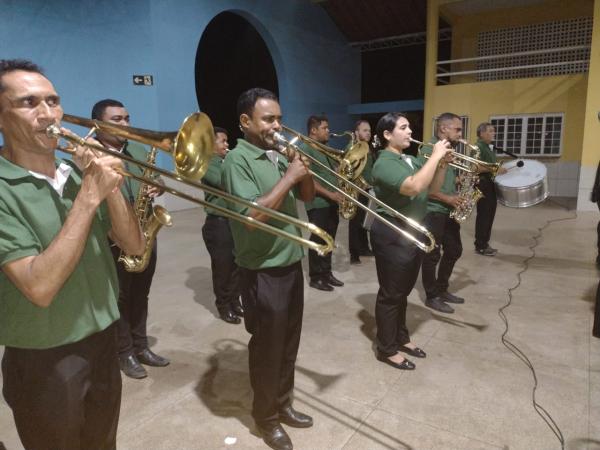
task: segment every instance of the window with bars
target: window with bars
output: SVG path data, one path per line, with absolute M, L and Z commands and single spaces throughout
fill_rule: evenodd
M 527 115 L 495 116 L 491 117 L 490 122 L 496 129 L 495 145 L 518 155 L 529 156 L 560 156 L 564 118 L 564 114 L 560 113 L 551 113 L 553 114 Z

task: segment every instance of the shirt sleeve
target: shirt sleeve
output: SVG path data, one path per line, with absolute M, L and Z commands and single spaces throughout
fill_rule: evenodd
M 38 255 L 42 250 L 42 246 L 35 234 L 28 224 L 18 220 L 16 216 L 12 214 L 5 203 L 0 201 L 0 237 L 0 266 L 4 265 L 12 261 L 25 257 Z
M 412 171 L 407 168 L 405 163 L 404 163 L 400 159 L 396 160 L 392 160 L 386 161 L 386 164 L 381 165 L 380 169 L 376 175 L 376 183 L 388 190 L 396 192 L 399 192 L 402 184 L 406 179 L 408 177 L 412 175 Z
M 206 172 L 203 178 L 202 177 L 202 182 L 213 187 L 220 188 L 221 184 L 221 172 L 220 167 L 216 164 L 220 163 L 215 163 L 213 158 L 210 163 Z

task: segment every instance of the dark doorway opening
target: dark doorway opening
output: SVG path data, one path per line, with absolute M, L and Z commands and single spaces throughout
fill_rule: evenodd
M 236 110 L 237 99 L 242 92 L 253 87 L 260 87 L 271 90 L 279 96 L 277 75 L 271 55 L 264 41 L 254 26 L 238 14 L 227 12 L 223 12 L 213 18 L 204 31 L 200 39 L 195 60 L 195 80 L 197 101 L 201 110 L 209 115 L 214 126 L 219 126 L 227 129 L 229 133 L 230 149 L 234 146 L 237 138 L 241 137 Z

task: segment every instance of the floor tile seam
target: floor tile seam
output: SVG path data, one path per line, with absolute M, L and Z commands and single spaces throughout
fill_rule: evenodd
M 456 433 L 456 432 L 446 428 L 430 423 L 426 421 L 422 421 L 387 409 L 382 407 L 378 407 L 377 410 L 396 417 L 408 421 L 429 427 L 437 430 L 442 431 L 455 436 L 467 439 L 472 441 L 479 442 L 502 450 L 506 448 L 506 446 L 502 444 L 495 443 L 460 433 Z
M 161 415 L 167 411 L 172 410 L 176 405 L 190 396 L 195 395 L 194 392 L 186 391 L 186 388 L 193 384 L 195 382 L 191 382 L 174 391 L 178 394 L 169 396 L 169 400 L 153 407 L 153 411 L 142 420 L 136 420 L 135 424 L 123 431 L 122 425 L 120 428 L 119 426 L 118 437 L 122 438 L 136 431 L 135 429 L 150 422 L 158 416 Z

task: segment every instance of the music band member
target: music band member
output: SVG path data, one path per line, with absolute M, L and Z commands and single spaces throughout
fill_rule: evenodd
M 141 272 L 128 272 L 119 258 L 123 250 L 114 242 L 111 247 L 117 270 L 119 281 L 119 304 L 120 317 L 118 324 L 118 351 L 121 370 L 128 377 L 138 379 L 146 377 L 148 373 L 142 364 L 157 367 L 167 366 L 170 362 L 167 358 L 158 355 L 149 349 L 147 333 L 148 298 L 157 262 L 157 248 L 155 239 L 147 268 Z M 130 115 L 122 103 L 111 99 L 105 99 L 96 103 L 92 109 L 91 118 L 119 125 L 130 126 Z M 96 139 L 104 145 L 143 162 L 147 161 L 148 151 L 143 145 L 109 133 L 97 131 Z M 130 204 L 134 205 L 140 193 L 141 182 L 126 176 L 121 188 L 123 195 Z M 163 193 L 161 189 L 148 185 L 146 193 L 151 199 Z M 143 175 L 143 169 L 137 165 L 125 163 L 127 170 L 137 175 Z
M 426 357 L 425 352 L 412 343 L 406 324 L 407 299 L 415 284 L 421 263 L 423 252 L 408 239 L 404 235 L 400 235 L 379 221 L 374 221 L 370 232 L 376 265 L 377 275 L 380 287 L 377 295 L 375 311 L 377 327 L 377 359 L 398 369 L 411 370 L 415 368 L 415 364 L 402 356 L 401 352 L 420 358 Z M 444 158 L 450 147 L 446 140 L 439 141 L 434 147 L 432 157 L 425 162 L 402 152 L 410 146 L 411 130 L 407 118 L 401 113 L 388 113 L 378 121 L 376 132 L 383 147 L 379 152 L 372 173 L 374 190 L 377 198 L 402 214 L 420 222 L 426 214 L 427 202 L 427 191 L 430 185 L 432 190 L 438 189 L 444 178 L 447 162 Z M 377 211 L 401 228 L 411 230 L 399 219 L 391 216 L 382 208 L 378 206 Z
M 250 381 L 254 394 L 252 414 L 259 432 L 266 444 L 275 449 L 292 449 L 292 443 L 281 423 L 300 428 L 312 426 L 312 418 L 292 408 L 295 363 L 301 334 L 304 298 L 301 260 L 304 253 L 302 247 L 294 242 L 253 228 L 236 221 L 230 221 L 234 241 L 236 262 L 240 268 L 241 288 L 245 326 L 251 337 L 248 345 Z M 238 100 L 237 109 L 244 139 L 238 139 L 237 145 L 224 161 L 222 184 L 225 190 L 235 195 L 297 218 L 296 197 L 306 202 L 314 198 L 314 182 L 308 171 L 308 165 L 295 153 L 289 162 L 275 151 L 274 132 L 280 132 L 282 115 L 278 99 L 272 92 L 259 88 L 253 88 L 243 93 Z M 270 217 L 253 210 L 232 205 L 229 207 L 266 223 Z M 274 219 L 268 223 L 300 236 L 299 230 L 295 226 Z
M 243 315 L 243 309 L 240 303 L 239 278 L 239 270 L 234 258 L 234 244 L 228 219 L 212 208 L 205 208 L 206 218 L 202 231 L 203 239 L 210 255 L 213 286 L 213 291 L 215 295 L 215 302 L 220 318 L 228 323 L 239 324 Z M 202 180 L 203 183 L 221 190 L 221 183 L 224 160 L 229 148 L 227 131 L 223 128 L 214 127 L 215 138 L 214 155 Z M 206 192 L 205 199 L 209 203 L 226 207 L 226 200 Z
M 19 438 L 26 449 L 66 449 L 115 448 L 121 396 L 121 379 L 117 357 L 116 334 L 118 283 L 107 236 L 131 254 L 143 253 L 145 241 L 134 212 L 119 190 L 123 177 L 115 170 L 122 167 L 121 161 L 111 156 L 99 156 L 81 147 L 76 148 L 77 158 L 84 168 L 81 172 L 74 163 L 55 157 L 57 139 L 48 137 L 45 130 L 50 125 L 60 123 L 63 113 L 58 94 L 38 66 L 24 60 L 0 60 L 0 128 L 4 141 L 0 165 L 0 289 L 0 341 L 5 347 L 2 363 L 3 395 L 12 410 Z
M 322 229 L 335 239 L 339 221 L 339 205 L 343 198 L 342 194 L 315 180 L 315 189 L 316 195 L 314 200 L 305 203 L 307 214 L 309 221 Z M 309 285 L 314 288 L 325 291 L 333 291 L 334 286 L 339 287 L 345 284 L 332 274 L 332 253 L 320 257 L 315 250 L 309 249 Z M 322 144 L 327 144 L 330 135 L 328 119 L 324 116 L 310 116 L 307 121 L 308 136 Z M 335 171 L 336 163 L 326 155 L 307 144 L 301 143 L 302 150 Z M 315 173 L 336 186 L 338 185 L 338 179 L 333 174 L 317 164 L 313 164 L 310 169 Z M 322 239 L 311 233 L 310 240 L 315 242 L 323 243 Z
M 424 223 L 425 227 L 433 234 L 438 245 L 433 251 L 424 256 L 422 264 L 422 280 L 426 296 L 425 305 L 435 310 L 446 313 L 453 313 L 455 310 L 446 303 L 464 303 L 464 299 L 448 292 L 449 280 L 456 262 L 462 254 L 462 245 L 460 233 L 460 224 L 449 216 L 450 212 L 461 205 L 461 199 L 457 193 L 456 182 L 456 172 L 454 168 L 448 167 L 444 180 L 439 190 L 430 190 L 426 215 Z M 431 141 L 431 145 L 440 140 L 448 140 L 454 148 L 462 137 L 462 121 L 458 115 L 451 113 L 444 113 L 439 116 L 436 122 L 436 137 Z
M 489 246 L 489 242 L 497 205 L 497 197 L 494 182 L 489 168 L 480 168 L 479 177 L 477 188 L 482 192 L 483 196 L 477 203 L 477 209 L 475 235 L 475 242 L 474 242 L 476 253 L 487 256 L 496 256 L 497 250 Z M 480 155 L 479 159 L 485 162 L 496 164 L 496 157 L 492 143 L 495 138 L 495 129 L 491 123 L 483 122 L 477 128 L 477 132 L 478 140 L 476 144 L 480 151 Z M 498 174 L 506 173 L 506 169 L 501 166 L 498 170 Z
M 361 264 L 360 256 L 374 256 L 369 246 L 367 229 L 362 228 L 366 212 L 361 208 L 357 208 L 356 214 L 349 221 L 349 228 L 348 230 L 349 242 L 350 264 L 357 265 Z M 360 119 L 355 124 L 353 133 L 357 142 L 366 142 L 369 146 L 369 151 L 366 164 L 361 175 L 365 182 L 372 186 L 372 179 L 371 175 L 373 164 L 373 158 L 370 145 L 371 137 L 371 127 L 368 120 Z M 369 199 L 360 193 L 357 198 L 363 205 L 367 205 Z

